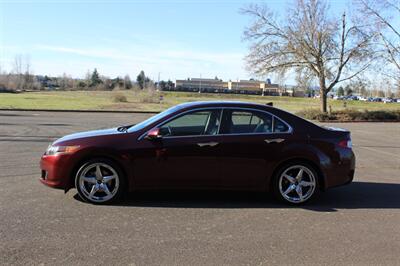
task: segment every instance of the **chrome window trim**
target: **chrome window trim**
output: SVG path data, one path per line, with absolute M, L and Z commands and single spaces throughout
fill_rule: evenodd
M 211 135 L 198 135 L 176 136 L 169 136 L 163 137 L 163 139 L 178 138 L 202 137 L 221 136 L 227 136 L 258 135 L 262 135 L 285 134 L 293 134 L 293 128 L 287 122 L 273 114 L 267 111 L 252 108 L 244 107 L 198 107 L 200 108 L 191 109 L 175 115 L 151 128 L 152 129 L 148 130 L 139 137 L 138 140 L 142 140 L 146 136 L 148 132 L 165 124 L 174 119 L 184 115 L 191 112 L 213 110 L 220 109 L 222 110 L 220 115 L 221 121 L 220 119 L 220 124 L 218 128 L 217 134 Z M 244 110 L 249 111 L 262 112 L 272 116 L 272 129 L 274 129 L 274 119 L 278 119 L 288 127 L 288 131 L 284 132 L 270 132 L 248 133 L 236 133 L 220 134 L 220 132 L 222 121 L 222 117 L 225 109 L 229 109 Z
M 272 129 L 274 125 L 274 120 L 277 119 L 281 121 L 283 123 L 288 127 L 288 131 L 284 132 L 268 132 L 250 133 L 235 133 L 223 134 L 219 134 L 220 130 L 218 130 L 218 134 L 215 135 L 257 135 L 276 134 L 289 134 L 293 133 L 293 129 L 290 124 L 289 124 L 285 121 L 277 116 L 267 111 L 253 108 L 243 107 L 218 107 L 221 108 L 224 110 L 227 109 L 236 109 L 250 111 L 260 112 L 265 113 L 272 116 Z M 216 136 L 214 135 L 206 135 L 209 136 Z
M 184 115 L 188 113 L 199 111 L 206 111 L 212 109 L 223 109 L 223 107 L 199 107 L 201 108 L 190 109 L 192 110 L 187 110 L 183 112 L 177 114 L 160 123 L 148 130 L 139 137 L 138 140 L 140 140 L 144 138 L 148 132 L 154 129 L 154 128 L 158 128 L 163 125 L 174 119 Z M 214 135 L 190 135 L 186 136 L 176 136 L 164 137 L 162 138 L 184 137 L 203 136 L 216 136 Z M 219 134 L 219 130 L 218 128 L 218 132 Z

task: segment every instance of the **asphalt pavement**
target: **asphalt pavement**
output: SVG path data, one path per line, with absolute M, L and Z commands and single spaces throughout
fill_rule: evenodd
M 356 123 L 328 124 L 351 130 L 357 161 L 355 180 L 351 185 L 332 189 L 324 193 L 313 203 L 299 207 L 286 206 L 261 193 L 221 193 L 209 192 L 187 193 L 139 193 L 129 195 L 125 202 L 114 206 L 95 206 L 80 201 L 74 188 L 67 193 L 46 187 L 38 181 L 40 174 L 39 163 L 40 157 L 52 140 L 72 132 L 103 128 L 139 122 L 149 116 L 148 114 L 70 113 L 0 111 L 0 265 L 14 264 L 19 265 L 139 265 L 269 265 L 273 264 L 298 265 L 322 264 L 337 265 L 400 265 L 400 123 Z

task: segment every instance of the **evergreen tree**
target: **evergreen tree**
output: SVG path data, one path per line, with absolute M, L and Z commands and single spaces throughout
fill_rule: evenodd
M 162 89 L 162 91 L 166 89 L 167 87 L 167 83 L 166 82 L 162 80 L 161 82 L 160 80 L 159 87 L 161 91 Z
M 345 89 L 345 93 L 347 97 L 348 96 L 352 95 L 353 91 L 350 86 L 351 85 L 346 85 Z
M 97 86 L 97 85 L 102 83 L 102 81 L 99 76 L 99 74 L 96 68 L 95 68 L 91 75 L 90 82 L 91 82 L 90 86 Z
M 137 77 L 137 79 L 136 80 L 140 88 L 140 89 L 144 89 L 146 80 L 146 77 L 144 71 L 142 70 Z
M 344 96 L 344 90 L 342 86 L 340 86 L 337 91 L 337 95 L 340 96 Z
M 147 83 L 148 85 L 151 81 L 147 76 L 146 78 L 144 71 L 142 70 L 137 77 L 137 79 L 136 80 L 141 90 L 142 89 L 143 89 L 147 87 Z

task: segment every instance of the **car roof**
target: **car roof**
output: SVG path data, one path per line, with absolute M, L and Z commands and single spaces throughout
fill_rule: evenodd
M 193 102 L 188 102 L 177 105 L 178 108 L 179 106 L 179 109 L 188 109 L 204 107 L 235 107 L 250 108 L 265 109 L 274 108 L 266 104 L 265 105 L 257 103 L 248 102 L 236 101 L 195 101 Z

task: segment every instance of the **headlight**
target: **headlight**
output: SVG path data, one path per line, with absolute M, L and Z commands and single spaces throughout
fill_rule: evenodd
M 45 153 L 45 155 L 55 155 L 60 154 L 71 153 L 79 149 L 79 146 L 54 146 L 50 144 L 47 149 Z

